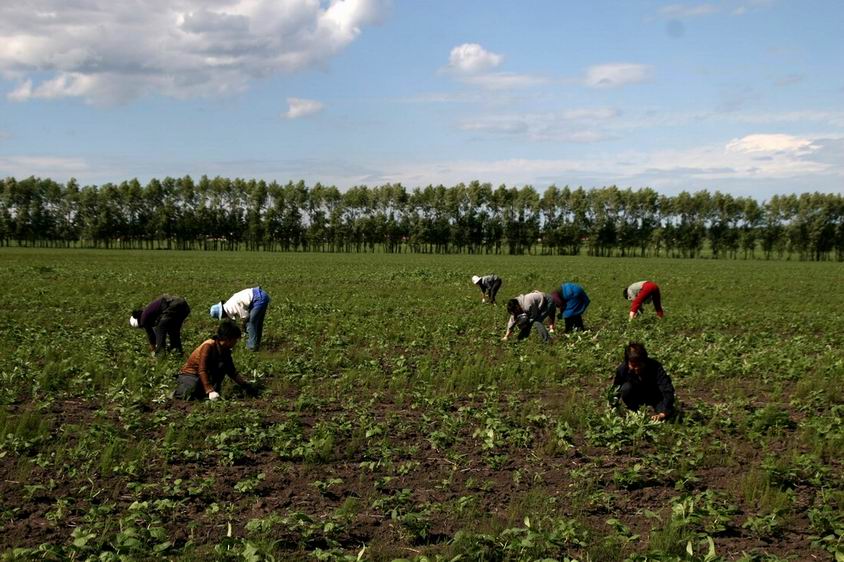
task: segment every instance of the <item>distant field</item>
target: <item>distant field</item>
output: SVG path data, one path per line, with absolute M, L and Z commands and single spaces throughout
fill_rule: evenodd
M 844 553 L 844 263 L 828 263 L 560 257 L 44 250 L 0 249 L 0 548 L 4 559 L 201 559 L 438 560 L 516 560 L 830 560 Z M 271 295 L 263 351 L 252 355 L 239 345 L 234 356 L 240 370 L 264 389 L 259 399 L 244 398 L 230 385 L 220 403 L 172 403 L 168 398 L 181 358 L 150 359 L 143 334 L 127 326 L 128 313 L 165 291 L 186 296 L 193 310 L 182 334 L 188 352 L 216 328 L 207 311 L 210 304 L 257 283 Z M 660 424 L 611 412 L 605 399 L 625 342 L 641 339 L 672 376 L 684 414 L 678 423 Z M 506 298 L 536 288 L 549 291 L 565 280 L 583 284 L 593 302 L 584 318 L 591 331 L 542 345 L 538 340 L 502 343 Z M 654 279 L 662 288 L 666 319 L 658 322 L 650 307 L 643 318 L 629 324 L 621 289 L 639 279 Z M 505 278 L 497 307 L 482 305 L 469 276 L 492 272 Z

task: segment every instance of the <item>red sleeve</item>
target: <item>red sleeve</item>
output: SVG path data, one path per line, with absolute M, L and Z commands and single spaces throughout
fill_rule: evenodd
M 655 285 L 649 282 L 644 284 L 642 288 L 636 297 L 632 302 L 631 306 L 630 311 L 634 313 L 638 312 L 642 305 L 644 300 L 650 295 Z

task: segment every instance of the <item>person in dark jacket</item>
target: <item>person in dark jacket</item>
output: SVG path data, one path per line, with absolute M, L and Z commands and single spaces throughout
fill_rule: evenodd
M 479 287 L 482 293 L 482 303 L 488 302 L 491 304 L 496 304 L 495 298 L 502 285 L 502 279 L 493 273 L 482 277 L 476 275 L 472 277 L 472 282 Z
M 174 295 L 163 294 L 144 308 L 132 311 L 129 322 L 132 327 L 145 329 L 148 338 L 149 349 L 157 355 L 161 355 L 167 351 L 166 342 L 169 337 L 169 349 L 183 354 L 181 335 L 181 329 L 184 322 L 190 313 L 190 308 L 186 300 L 182 297 Z
M 656 413 L 650 418 L 655 421 L 662 421 L 671 416 L 674 412 L 675 391 L 671 380 L 665 371 L 661 363 L 649 357 L 645 347 L 642 343 L 631 342 L 626 346 L 624 354 L 624 362 L 617 367 L 614 383 L 616 390 L 616 397 L 621 399 L 630 411 L 638 411 L 641 406 L 646 405 L 652 406 Z
M 559 289 L 552 292 L 551 296 L 558 310 L 560 310 L 559 317 L 565 320 L 565 333 L 569 333 L 574 330 L 585 330 L 582 317 L 589 304 L 590 300 L 584 289 L 579 284 L 573 283 L 563 283 Z M 552 323 L 550 330 L 553 334 L 555 327 L 555 323 Z
M 258 394 L 256 389 L 241 377 L 235 367 L 231 352 L 241 337 L 242 333 L 239 327 L 230 320 L 225 320 L 220 323 L 216 335 L 205 341 L 193 351 L 186 362 L 181 368 L 177 377 L 177 387 L 173 394 L 174 398 L 184 400 L 199 400 L 208 399 L 213 401 L 219 399 L 224 378 L 228 376 L 244 389 L 250 395 Z

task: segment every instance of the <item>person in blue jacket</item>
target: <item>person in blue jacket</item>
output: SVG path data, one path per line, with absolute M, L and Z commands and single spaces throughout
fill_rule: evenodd
M 565 333 L 569 333 L 574 330 L 585 330 L 582 317 L 590 302 L 590 300 L 584 289 L 578 284 L 569 282 L 561 285 L 559 289 L 552 292 L 551 296 L 557 308 L 560 312 L 558 318 L 564 319 L 565 325 Z M 551 333 L 555 330 L 555 326 L 553 323 L 550 328 Z

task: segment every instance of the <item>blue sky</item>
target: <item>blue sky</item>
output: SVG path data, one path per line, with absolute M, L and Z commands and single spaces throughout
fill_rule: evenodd
M 201 174 L 327 183 L 342 187 L 400 182 L 408 187 L 482 180 L 496 185 L 652 187 L 664 193 L 703 189 L 766 198 L 773 194 L 812 191 L 844 193 L 844 2 L 765 0 L 567 2 L 320 0 L 33 0 L 0 5 L 0 176 L 48 176 L 63 182 L 74 176 L 83 184 Z

